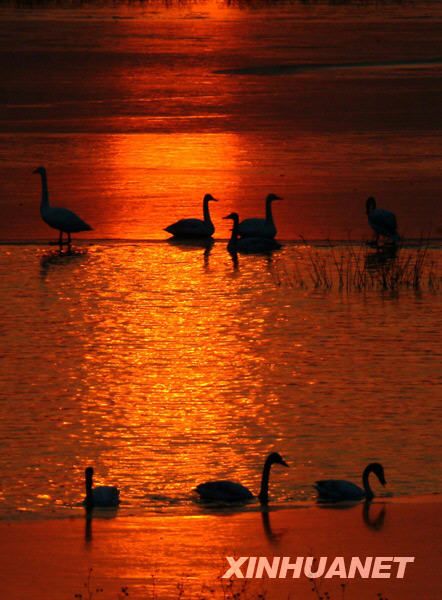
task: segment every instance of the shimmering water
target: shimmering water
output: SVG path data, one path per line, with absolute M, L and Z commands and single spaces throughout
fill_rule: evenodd
M 85 254 L 57 258 L 41 245 L 0 246 L 2 356 L 0 366 L 1 404 L 0 428 L 1 516 L 75 513 L 83 495 L 83 468 L 93 463 L 98 481 L 118 484 L 122 491 L 123 507 L 132 510 L 193 512 L 201 510 L 192 502 L 192 487 L 210 478 L 234 478 L 258 491 L 263 458 L 270 450 L 279 450 L 290 464 L 290 469 L 273 468 L 271 492 L 276 506 L 313 499 L 311 484 L 316 478 L 331 475 L 358 478 L 367 461 L 379 460 L 385 464 L 389 496 L 442 492 L 440 485 L 441 293 L 406 291 L 396 293 L 314 290 L 308 274 L 311 249 L 289 244 L 272 258 L 243 256 L 236 269 L 223 243 L 219 241 L 210 251 L 161 243 L 95 244 Z M 295 286 L 294 270 L 305 273 L 306 289 Z M 440 250 L 433 249 L 428 258 L 440 265 Z M 327 248 L 314 250 L 330 261 Z M 338 256 L 349 250 L 337 247 Z
M 102 5 L 19 7 L 9 3 L 0 6 L 0 242 L 19 240 L 21 245 L 0 245 L 0 447 L 0 516 L 74 514 L 83 496 L 83 468 L 93 463 L 98 481 L 119 484 L 125 507 L 132 511 L 199 511 L 190 498 L 194 485 L 210 478 L 231 477 L 257 490 L 263 458 L 269 450 L 279 450 L 291 465 L 290 471 L 275 468 L 272 480 L 273 499 L 278 506 L 312 498 L 311 484 L 317 477 L 337 475 L 358 479 L 365 462 L 378 459 L 386 465 L 389 495 L 440 493 L 440 344 L 441 314 L 440 293 L 427 289 L 390 294 L 374 290 L 346 293 L 312 288 L 310 250 L 289 243 L 274 258 L 246 257 L 235 267 L 224 247 L 229 225 L 220 218 L 235 209 L 244 217 L 260 214 L 268 191 L 284 196 L 274 209 L 279 239 L 365 239 L 370 235 L 363 206 L 367 195 L 376 194 L 380 204 L 396 212 L 403 237 L 441 236 L 442 151 L 439 129 L 442 103 L 440 30 L 442 11 L 440 2 L 384 3 L 249 3 L 199 2 Z M 54 257 L 44 243 L 56 235 L 41 221 L 38 209 L 41 184 L 31 171 L 41 163 L 47 167 L 52 202 L 72 208 L 95 227 L 86 253 L 68 257 Z M 168 245 L 163 227 L 181 217 L 200 215 L 203 193 L 210 192 L 221 200 L 213 209 L 217 242 L 212 250 Z M 440 270 L 440 247 L 428 254 Z
M 368 234 L 363 203 L 368 195 L 377 195 L 380 204 L 397 212 L 401 234 L 407 237 L 442 236 L 442 219 L 439 198 L 442 181 L 441 122 L 442 90 L 441 2 L 338 3 L 298 2 L 280 4 L 208 2 L 101 6 L 90 2 L 73 10 L 48 5 L 38 9 L 0 7 L 0 78 L 2 82 L 0 121 L 0 239 L 46 240 L 49 233 L 38 215 L 39 182 L 30 172 L 40 164 L 47 166 L 53 201 L 73 208 L 94 226 L 94 239 L 113 238 L 142 239 L 165 238 L 164 227 L 178 218 L 200 215 L 202 194 L 210 192 L 222 201 L 213 209 L 218 238 L 226 235 L 227 228 L 221 217 L 234 209 L 245 217 L 263 212 L 263 198 L 271 191 L 285 198 L 274 210 L 281 238 L 288 239 L 362 239 Z

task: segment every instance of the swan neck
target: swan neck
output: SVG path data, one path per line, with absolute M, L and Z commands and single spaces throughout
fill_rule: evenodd
M 86 496 L 86 507 L 88 508 L 92 508 L 93 506 L 93 484 L 92 475 L 90 474 L 86 474 L 85 480 Z
M 204 222 L 208 224 L 210 224 L 212 223 L 210 215 L 209 206 L 209 201 L 205 199 L 204 198 L 203 205 L 203 210 Z
M 268 492 L 270 472 L 271 466 L 271 462 L 267 459 L 264 465 L 262 475 L 260 492 L 258 497 L 261 504 L 266 505 L 268 504 Z
M 235 243 L 237 242 L 239 225 L 239 220 L 240 219 L 237 218 L 233 219 L 233 225 L 231 233 L 230 243 Z
M 365 493 L 367 499 L 371 499 L 375 496 L 370 486 L 369 480 L 369 476 L 371 472 L 371 470 L 367 468 L 366 468 L 363 473 L 363 477 L 362 478 L 363 482 L 363 486 Z
M 41 182 L 42 186 L 41 197 L 41 209 L 42 209 L 49 206 L 49 196 L 48 191 L 47 176 L 45 172 L 41 174 Z
M 266 222 L 270 224 L 273 224 L 272 203 L 272 201 L 270 200 L 266 200 Z

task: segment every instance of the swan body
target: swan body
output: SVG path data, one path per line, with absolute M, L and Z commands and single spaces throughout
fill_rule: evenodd
M 198 485 L 196 489 L 201 498 L 207 501 L 216 501 L 225 503 L 246 502 L 253 499 L 254 497 L 253 493 L 246 487 L 238 483 L 230 481 L 211 481 Z
M 213 201 L 218 202 L 211 194 L 206 194 L 203 199 L 203 220 L 195 218 L 182 219 L 166 227 L 165 230 L 176 238 L 186 239 L 205 238 L 210 238 L 216 232 L 210 216 L 209 207 L 209 202 Z
M 88 508 L 91 509 L 95 507 L 102 508 L 113 508 L 118 506 L 120 502 L 119 497 L 120 492 L 116 486 L 101 486 L 93 487 L 93 475 L 94 471 L 92 467 L 86 467 L 85 472 L 86 496 L 83 504 Z
M 374 197 L 369 197 L 366 202 L 366 211 L 369 224 L 375 233 L 377 242 L 380 236 L 391 239 L 395 243 L 400 241 L 397 229 L 397 220 L 395 214 L 390 211 L 376 207 L 376 201 Z
M 238 239 L 239 218 L 238 213 L 233 212 L 223 218 L 233 220 L 232 234 L 227 246 L 227 250 L 232 254 L 242 253 L 245 254 L 252 254 L 267 253 L 277 249 L 281 248 L 281 244 L 271 238 L 261 237 L 246 237 Z
M 41 175 L 42 190 L 40 208 L 40 214 L 43 220 L 46 224 L 60 232 L 59 243 L 62 244 L 62 239 L 63 233 L 68 234 L 68 242 L 70 245 L 71 239 L 71 234 L 86 231 L 92 230 L 92 227 L 70 210 L 65 208 L 51 206 L 49 202 L 49 198 L 46 169 L 43 167 L 38 167 L 33 173 Z
M 281 198 L 274 194 L 269 194 L 266 199 L 266 218 L 251 218 L 243 220 L 239 223 L 238 232 L 239 236 L 244 238 L 253 237 L 259 237 L 271 239 L 275 238 L 277 230 L 273 220 L 272 207 L 272 203 L 276 200 L 280 200 Z
M 203 501 L 211 502 L 234 503 L 243 503 L 254 499 L 255 497 L 249 489 L 241 484 L 235 482 L 222 480 L 220 481 L 212 481 L 201 484 L 197 486 L 196 490 Z M 273 464 L 279 464 L 287 467 L 288 465 L 278 453 L 274 452 L 267 456 L 264 465 L 262 475 L 260 492 L 258 496 L 259 501 L 264 505 L 268 504 L 268 492 L 270 469 Z
M 352 482 L 344 480 L 320 480 L 316 482 L 314 486 L 318 493 L 318 500 L 334 502 L 345 501 L 358 501 L 364 499 L 370 500 L 375 496 L 369 484 L 369 476 L 372 472 L 376 475 L 382 485 L 386 485 L 383 466 L 378 463 L 370 463 L 364 470 L 362 476 L 363 486 L 362 488 Z

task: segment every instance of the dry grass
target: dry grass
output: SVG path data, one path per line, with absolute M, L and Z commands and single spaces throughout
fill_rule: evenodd
M 225 580 L 220 577 L 211 585 L 203 584 L 199 592 L 194 592 L 182 582 L 176 583 L 176 592 L 172 600 L 267 600 L 268 594 L 264 587 L 264 582 L 259 582 L 260 590 L 256 590 L 256 581 L 232 579 Z M 121 587 L 119 592 L 107 595 L 102 587 L 96 587 L 92 582 L 92 567 L 83 585 L 83 592 L 74 594 L 73 598 L 77 600 L 130 600 L 130 592 L 127 586 Z M 312 597 L 318 600 L 358 600 L 353 596 L 348 596 L 349 588 L 348 581 L 339 584 L 335 593 L 330 592 L 323 589 L 324 580 L 321 578 L 309 580 Z M 145 600 L 165 600 L 157 588 L 155 577 L 151 576 L 149 593 L 144 596 Z M 299 595 L 290 593 L 280 600 L 299 600 Z M 374 594 L 373 600 L 390 600 L 381 593 Z M 168 599 L 173 597 L 168 593 Z
M 337 247 L 330 244 L 326 247 L 318 248 L 305 244 L 301 262 L 288 269 L 285 264 L 275 277 L 277 285 L 287 284 L 306 289 L 311 288 L 325 290 L 337 289 L 349 293 L 353 291 L 380 291 L 397 292 L 402 289 L 436 291 L 442 290 L 442 277 L 439 265 L 434 258 L 434 253 L 429 252 L 429 243 L 423 242 L 411 248 L 398 248 L 387 246 L 377 249 L 350 245 Z

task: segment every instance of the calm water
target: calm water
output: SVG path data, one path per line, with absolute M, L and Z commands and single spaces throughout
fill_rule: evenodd
M 415 237 L 424 234 L 442 238 L 442 218 L 439 195 L 442 184 L 442 150 L 440 130 L 442 99 L 441 2 L 345 4 L 337 7 L 315 2 L 263 7 L 228 7 L 222 2 L 199 2 L 163 8 L 159 3 L 131 6 L 26 9 L 0 8 L 0 76 L 2 83 L 0 122 L 0 239 L 48 239 L 49 232 L 38 216 L 39 181 L 30 174 L 39 163 L 47 166 L 53 201 L 76 209 L 95 229 L 94 238 L 164 239 L 163 227 L 180 217 L 199 215 L 202 196 L 207 190 L 222 200 L 214 209 L 218 237 L 227 235 L 227 226 L 219 218 L 234 209 L 245 217 L 262 212 L 264 196 L 272 190 L 285 198 L 275 209 L 281 239 L 362 238 L 367 235 L 364 202 L 369 194 L 377 195 L 381 204 L 397 212 L 402 235 Z
M 74 513 L 83 495 L 83 468 L 92 462 L 100 480 L 120 485 L 125 505 L 132 511 L 197 511 L 189 493 L 196 483 L 214 477 L 234 477 L 258 490 L 262 459 L 269 450 L 278 449 L 292 466 L 289 471 L 275 469 L 272 486 L 277 504 L 311 500 L 311 481 L 328 474 L 357 478 L 366 461 L 381 460 L 386 466 L 389 494 L 404 495 L 440 492 L 440 348 L 441 312 L 440 293 L 407 291 L 395 296 L 375 292 L 343 294 L 299 288 L 299 272 L 309 281 L 309 252 L 289 243 L 274 259 L 248 257 L 235 269 L 221 241 L 211 251 L 168 245 L 162 228 L 178 218 L 200 214 L 202 194 L 209 191 L 221 200 L 212 210 L 218 239 L 228 236 L 228 226 L 220 217 L 236 209 L 242 217 L 262 213 L 264 196 L 271 191 L 285 197 L 274 209 L 280 239 L 364 239 L 369 235 L 364 208 L 365 197 L 375 193 L 381 204 L 396 211 L 402 235 L 442 237 L 442 151 L 440 129 L 442 90 L 441 3 L 429 2 L 334 6 L 314 3 L 267 7 L 210 2 L 164 7 L 157 3 L 138 6 L 20 9 L 9 6 L 0 7 L 0 242 L 19 240 L 21 245 L 0 245 L 0 391 L 0 516 Z M 95 227 L 87 254 L 55 259 L 43 243 L 56 236 L 39 218 L 40 181 L 30 173 L 40 164 L 47 166 L 52 201 L 72 208 Z M 440 249 L 433 249 L 430 256 L 441 269 Z
M 296 268 L 307 274 L 310 250 L 290 245 L 271 260 L 265 257 L 243 257 L 236 270 L 221 241 L 208 253 L 200 248 L 176 247 L 166 243 L 92 245 L 86 254 L 59 259 L 40 246 L 0 246 L 2 360 L 0 364 L 1 404 L 0 432 L 1 516 L 63 514 L 77 510 L 83 495 L 83 468 L 91 462 L 96 467 L 97 479 L 120 485 L 125 507 L 131 510 L 195 512 L 191 490 L 198 482 L 221 477 L 235 478 L 258 490 L 263 457 L 269 450 L 278 449 L 292 466 L 287 470 L 275 467 L 272 478 L 273 497 L 277 506 L 314 498 L 310 484 L 318 477 L 333 474 L 359 479 L 361 469 L 369 460 L 383 461 L 389 483 L 386 493 L 395 496 L 441 492 L 440 482 L 441 300 L 441 294 L 406 291 L 398 295 L 314 290 L 306 278 L 308 289 L 296 288 L 287 276 Z M 441 263 L 440 249 L 431 251 L 430 259 Z M 315 250 L 329 260 L 328 249 Z

